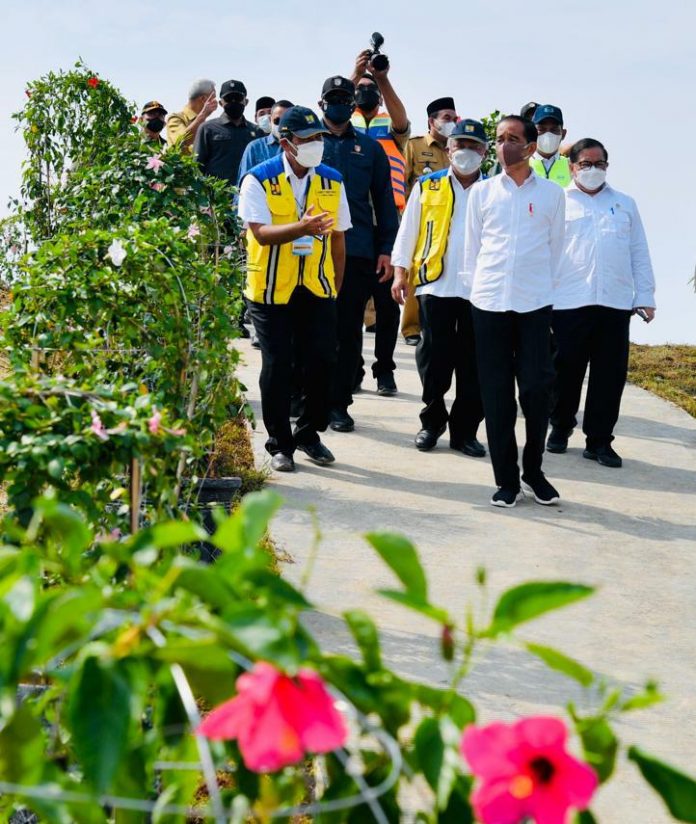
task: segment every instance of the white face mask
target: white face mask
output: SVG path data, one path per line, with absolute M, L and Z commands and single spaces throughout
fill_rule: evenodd
M 266 114 L 258 118 L 257 124 L 262 131 L 267 134 L 270 134 L 272 129 L 271 118 L 270 114 Z
M 453 122 L 444 122 L 437 120 L 435 122 L 435 127 L 438 133 L 443 136 L 448 138 L 451 134 L 454 129 L 456 124 Z
M 588 169 L 582 169 L 576 172 L 575 176 L 576 182 L 580 184 L 583 188 L 589 191 L 594 191 L 600 189 L 605 182 L 607 173 L 606 170 L 593 167 Z
M 546 132 L 539 135 L 537 141 L 537 148 L 542 152 L 549 155 L 554 154 L 558 149 L 561 143 L 562 135 L 556 134 L 552 132 Z
M 323 140 L 315 140 L 308 143 L 293 146 L 296 152 L 295 158 L 299 164 L 307 168 L 314 168 L 321 162 L 324 150 Z
M 483 156 L 473 149 L 465 148 L 456 151 L 452 154 L 451 159 L 452 166 L 458 171 L 463 174 L 469 174 L 479 169 L 483 160 Z

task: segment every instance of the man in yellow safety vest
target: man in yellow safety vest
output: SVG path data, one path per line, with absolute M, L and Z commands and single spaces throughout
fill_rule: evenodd
M 563 115 L 561 109 L 554 105 L 546 104 L 537 107 L 532 118 L 538 132 L 537 149 L 530 162 L 530 166 L 536 174 L 558 184 L 564 189 L 572 182 L 572 177 L 568 158 L 560 153 L 560 146 L 567 133 L 563 125 Z

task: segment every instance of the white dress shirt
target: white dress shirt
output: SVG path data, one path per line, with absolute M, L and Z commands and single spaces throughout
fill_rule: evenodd
M 543 156 L 537 151 L 534 155 L 533 158 L 541 161 L 548 175 L 550 169 L 558 159 L 561 153 L 557 151 L 551 158 L 547 158 Z
M 245 224 L 256 223 L 267 225 L 272 223 L 272 218 L 265 191 L 262 185 L 253 174 L 247 174 L 243 180 L 239 194 L 238 213 L 240 218 Z M 305 210 L 306 195 L 309 187 L 310 179 L 316 174 L 315 169 L 311 168 L 305 176 L 298 178 L 283 152 L 283 162 L 284 170 L 290 184 L 297 207 L 297 215 L 298 221 Z M 340 189 L 339 212 L 333 231 L 345 231 L 351 228 L 350 212 L 344 186 L 341 182 Z
M 630 197 L 606 185 L 594 196 L 580 190 L 574 182 L 565 190 L 566 204 L 566 227 L 564 252 L 557 274 L 554 295 L 554 309 L 570 309 L 590 305 L 599 305 L 619 309 L 632 309 L 636 307 L 655 307 L 655 282 L 646 237 L 635 201 Z
M 431 295 L 439 297 L 458 297 L 468 299 L 470 295 L 471 283 L 465 280 L 461 271 L 461 262 L 464 250 L 465 224 L 467 203 L 472 186 L 464 188 L 450 167 L 447 175 L 452 182 L 454 194 L 454 203 L 446 249 L 443 259 L 443 268 L 440 277 L 431 283 L 418 286 L 416 295 Z M 419 180 L 412 189 L 400 226 L 391 255 L 392 266 L 399 266 L 411 272 L 420 229 L 421 213 L 421 185 Z
M 537 176 L 531 172 L 520 187 L 505 172 L 474 185 L 468 199 L 463 269 L 463 277 L 471 282 L 471 303 L 479 309 L 498 312 L 511 311 L 522 313 L 533 311 L 552 303 L 554 279 L 563 248 L 565 199 L 563 189 L 555 183 Z

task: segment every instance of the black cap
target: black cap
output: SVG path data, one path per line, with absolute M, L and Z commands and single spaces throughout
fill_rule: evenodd
M 321 96 L 323 98 L 329 93 L 333 91 L 338 91 L 350 94 L 353 97 L 355 93 L 355 87 L 352 81 L 347 78 L 340 76 L 334 76 L 328 78 L 323 84 Z
M 561 109 L 550 104 L 539 105 L 534 114 L 532 120 L 533 124 L 538 124 L 543 120 L 548 118 L 556 120 L 559 124 L 563 125 L 563 117 Z
M 279 125 L 279 133 L 281 137 L 286 137 L 291 134 L 301 138 L 311 137 L 317 134 L 331 134 L 323 125 L 321 121 L 311 109 L 300 106 L 293 106 L 286 111 L 281 118 Z
M 427 107 L 426 111 L 428 116 L 432 116 L 437 112 L 445 109 L 456 110 L 454 99 L 451 97 L 443 97 L 432 101 Z
M 536 110 L 540 104 L 532 101 L 522 106 L 520 110 L 520 116 L 526 119 L 531 120 Z
M 463 138 L 471 139 L 480 143 L 487 144 L 488 138 L 482 123 L 472 119 L 466 119 L 458 121 L 448 139 Z
M 255 108 L 255 113 L 261 109 L 272 108 L 275 104 L 275 99 L 269 96 L 262 96 L 256 101 Z
M 154 100 L 146 102 L 141 110 L 141 114 L 158 111 L 165 115 L 168 113 L 162 104 L 159 101 Z
M 230 80 L 223 82 L 220 91 L 220 98 L 225 98 L 226 95 L 234 93 L 243 95 L 245 98 L 247 94 L 247 90 L 243 82 L 236 80 Z

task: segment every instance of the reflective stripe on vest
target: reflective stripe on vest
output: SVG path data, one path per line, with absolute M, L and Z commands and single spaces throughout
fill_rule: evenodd
M 420 197 L 421 212 L 418 238 L 411 270 L 413 286 L 417 287 L 436 281 L 441 275 L 443 270 L 443 261 L 447 246 L 450 225 L 454 207 L 454 190 L 447 169 L 428 174 L 420 179 L 421 190 Z
M 406 183 L 405 174 L 406 166 L 405 159 L 391 133 L 391 118 L 386 113 L 378 113 L 367 126 L 363 113 L 357 111 L 352 115 L 351 122 L 356 131 L 366 134 L 379 142 L 386 153 L 389 160 L 392 188 L 396 207 L 400 213 L 404 210 L 406 203 Z
M 336 297 L 335 280 L 330 236 L 314 237 L 311 255 L 305 256 L 292 255 L 292 242 L 276 245 L 261 246 L 249 228 L 246 235 L 247 249 L 247 276 L 244 294 L 250 301 L 268 304 L 287 304 L 295 288 L 301 284 L 318 297 L 331 298 Z M 281 155 L 257 166 L 251 172 L 263 186 L 273 225 L 291 224 L 299 220 L 298 209 L 291 186 L 285 173 Z M 341 176 L 334 170 L 320 163 L 310 179 L 304 211 L 313 205 L 315 215 L 325 210 L 336 222 L 339 213 Z
M 568 158 L 560 154 L 551 166 L 547 173 L 545 166 L 540 158 L 531 158 L 530 165 L 535 173 L 539 176 L 550 180 L 563 188 L 567 187 L 572 182 L 572 177 Z

